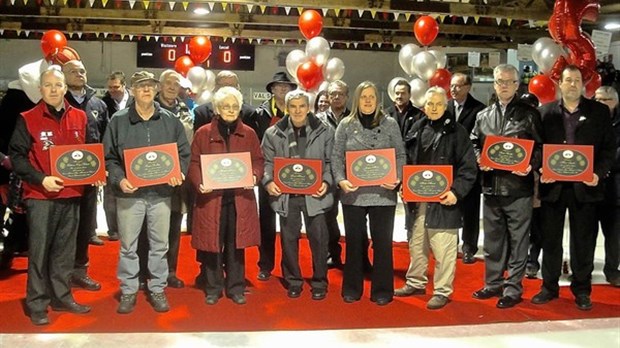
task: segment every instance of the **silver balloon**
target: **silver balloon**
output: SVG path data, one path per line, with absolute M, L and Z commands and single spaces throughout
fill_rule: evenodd
M 412 66 L 412 62 L 413 58 L 416 54 L 422 50 L 420 47 L 414 44 L 405 44 L 399 52 L 399 58 L 398 56 L 400 66 L 404 70 L 407 75 L 412 76 L 414 73 L 411 68 Z
M 537 39 L 532 46 L 532 59 L 536 62 L 540 60 L 541 52 L 550 45 L 556 44 L 554 40 L 551 38 L 547 37 L 544 37 Z
M 390 99 L 390 100 L 394 101 L 395 99 L 396 98 L 394 89 L 397 82 L 403 80 L 403 81 L 407 81 L 405 78 L 401 77 L 395 77 L 388 83 L 387 90 L 388 95 Z
M 540 72 L 544 73 L 548 73 L 553 67 L 555 63 L 560 56 L 566 56 L 566 53 L 561 46 L 554 42 L 549 44 L 545 47 L 543 47 L 539 54 L 535 62 L 538 66 Z
M 192 88 L 191 86 L 192 93 L 196 94 L 202 90 L 203 85 L 207 79 L 207 77 L 205 69 L 199 66 L 194 66 L 188 70 L 186 78 L 192 83 Z
M 211 91 L 207 90 L 203 90 L 198 96 L 196 100 L 196 104 L 198 105 L 202 105 L 207 103 L 211 101 L 213 95 Z
M 307 42 L 305 51 L 308 58 L 313 60 L 317 65 L 322 67 L 327 61 L 329 58 L 330 53 L 330 49 L 329 42 L 322 37 L 318 36 L 311 39 Z
M 447 56 L 445 52 L 438 50 L 429 50 L 428 52 L 432 54 L 436 59 L 437 63 L 437 69 L 441 69 L 445 68 L 447 61 Z
M 413 59 L 412 64 L 412 71 L 419 77 L 423 80 L 426 81 L 433 76 L 437 69 L 437 60 L 434 55 L 426 51 L 423 51 L 416 54 Z
M 323 81 L 319 86 L 317 90 L 319 92 L 325 90 L 327 90 L 328 86 L 330 82 L 328 81 Z
M 428 83 L 419 78 L 415 78 L 410 81 L 411 89 L 411 95 L 410 99 L 413 105 L 419 108 L 423 108 L 425 101 L 425 94 L 428 89 Z
M 344 62 L 339 58 L 334 57 L 329 59 L 323 68 L 323 75 L 326 81 L 332 82 L 340 79 L 344 76 L 345 70 Z
M 302 64 L 309 60 L 305 52 L 299 49 L 294 50 L 290 51 L 286 58 L 286 66 L 287 70 L 291 76 L 296 76 L 297 68 Z
M 208 70 L 206 72 L 206 80 L 202 87 L 204 88 L 202 89 L 208 91 L 212 92 L 215 88 L 215 84 L 216 76 L 212 71 Z

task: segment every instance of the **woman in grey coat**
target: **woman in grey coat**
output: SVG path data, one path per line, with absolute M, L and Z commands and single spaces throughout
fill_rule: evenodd
M 403 140 L 397 122 L 384 114 L 378 104 L 378 92 L 376 87 L 371 81 L 364 81 L 355 90 L 351 114 L 340 122 L 337 128 L 332 156 L 332 170 L 334 181 L 342 190 L 341 200 L 343 211 L 346 239 L 346 262 L 344 270 L 342 295 L 345 302 L 350 303 L 360 300 L 363 292 L 363 267 L 364 241 L 367 237 L 366 219 L 368 217 L 373 248 L 373 270 L 371 274 L 371 300 L 380 305 L 386 305 L 392 301 L 393 293 L 393 271 L 392 244 L 395 208 L 397 201 L 396 190 L 402 177 L 402 168 L 406 160 Z M 397 181 L 376 186 L 356 187 L 346 177 L 345 157 L 347 151 L 380 149 L 395 148 Z

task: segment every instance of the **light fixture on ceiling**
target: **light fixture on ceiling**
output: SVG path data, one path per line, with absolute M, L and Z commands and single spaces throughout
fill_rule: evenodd
M 620 30 L 620 23 L 616 22 L 611 22 L 606 24 L 605 23 L 604 29 L 609 30 Z
M 193 13 L 197 15 L 205 15 L 210 13 L 211 12 L 207 9 L 202 7 L 200 7 L 193 10 Z

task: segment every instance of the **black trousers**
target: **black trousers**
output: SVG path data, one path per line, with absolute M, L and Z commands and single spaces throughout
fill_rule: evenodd
M 111 184 L 104 186 L 104 191 L 103 206 L 105 214 L 107 226 L 108 226 L 108 234 L 118 233 L 117 211 L 116 206 L 116 198 Z
M 276 225 L 275 213 L 269 203 L 269 195 L 261 184 L 258 186 L 259 200 L 259 212 L 260 226 L 261 244 L 259 247 L 259 259 L 258 264 L 259 270 L 264 271 L 272 272 L 275 265 L 275 247 Z
M 205 264 L 206 286 L 205 290 L 207 295 L 220 295 L 225 290 L 228 297 L 235 295 L 242 295 L 245 290 L 245 250 L 236 248 L 236 220 L 237 215 L 234 203 L 222 205 L 220 216 L 220 223 L 219 236 L 221 252 L 217 253 L 209 252 L 204 253 Z
M 540 269 L 540 264 L 538 260 L 542 249 L 542 230 L 541 226 L 542 222 L 541 210 L 539 206 L 539 208 L 533 208 L 532 213 L 532 217 L 530 227 L 530 243 L 527 264 L 536 268 L 537 270 Z
M 568 209 L 570 228 L 570 264 L 573 275 L 571 285 L 571 290 L 574 295 L 589 295 L 591 291 L 591 276 L 593 269 L 593 263 L 598 227 L 596 213 L 597 203 L 586 203 L 578 202 L 575 196 L 574 191 L 568 184 L 564 186 L 557 202 L 542 202 L 541 210 L 542 214 L 542 243 L 543 251 L 542 266 L 543 288 L 556 295 L 559 291 L 558 282 L 562 271 L 563 251 L 562 244 L 565 214 Z
M 364 267 L 364 256 L 367 250 L 364 243 L 367 239 L 367 229 L 366 216 L 368 218 L 373 249 L 373 268 L 371 274 L 371 301 L 380 298 L 392 299 L 394 290 L 393 279 L 393 254 L 392 247 L 395 212 L 395 206 L 372 206 L 368 207 L 348 205 L 343 205 L 343 212 L 346 240 L 346 262 L 344 268 L 342 296 L 350 296 L 356 298 L 361 298 L 363 291 Z
M 463 212 L 463 221 L 462 236 L 463 244 L 462 249 L 464 253 L 476 254 L 478 250 L 478 245 L 480 225 L 480 212 L 481 190 L 480 185 L 476 183 L 470 192 L 464 197 L 462 206 Z
M 605 275 L 608 280 L 615 278 L 620 277 L 620 271 L 618 271 L 618 267 L 620 264 L 620 206 L 616 205 L 614 200 L 606 200 L 597 206 L 597 217 L 600 223 L 604 238 L 605 262 L 603 270 Z
M 280 216 L 282 254 L 282 260 L 281 264 L 284 278 L 288 287 L 295 286 L 302 287 L 303 280 L 299 264 L 299 240 L 301 236 L 302 214 L 306 230 L 306 235 L 309 241 L 312 257 L 312 263 L 313 275 L 311 281 L 311 287 L 314 289 L 327 289 L 327 252 L 328 232 L 326 227 L 324 214 L 320 214 L 315 216 L 308 216 L 306 206 L 305 197 L 301 196 L 299 197 L 290 197 L 289 200 L 287 217 Z
M 29 314 L 36 312 L 45 312 L 49 303 L 64 304 L 74 302 L 69 282 L 75 259 L 76 238 L 79 216 L 79 198 L 73 199 L 40 200 L 30 199 L 26 201 L 27 213 L 27 218 L 29 226 L 29 251 L 28 274 L 26 294 L 26 308 Z
M 88 253 L 89 249 L 89 239 L 96 234 L 97 220 L 97 186 L 85 186 L 83 195 L 80 200 L 79 205 L 80 216 L 78 225 L 75 255 L 75 262 L 73 274 L 76 276 L 82 276 L 86 275 L 86 271 L 89 263 L 89 257 Z
M 342 247 L 340 243 L 341 234 L 338 223 L 337 218 L 339 210 L 339 201 L 340 191 L 338 188 L 334 193 L 334 203 L 333 208 L 324 213 L 326 225 L 328 233 L 328 256 L 335 262 L 341 261 Z

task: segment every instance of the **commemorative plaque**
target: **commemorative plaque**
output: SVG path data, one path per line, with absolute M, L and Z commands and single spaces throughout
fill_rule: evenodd
M 103 144 L 98 143 L 96 144 L 62 145 L 56 145 L 49 148 L 50 152 L 50 163 L 51 174 L 60 178 L 64 181 L 64 186 L 72 186 L 93 184 L 98 181 L 105 182 L 106 180 L 105 166 Z
M 174 177 L 182 179 L 178 154 L 177 143 L 175 143 L 129 149 L 124 150 L 124 159 L 127 179 L 136 187 L 143 187 L 161 184 L 167 184 Z
M 531 154 L 534 144 L 533 140 L 488 135 L 486 137 L 480 159 L 480 165 L 501 170 L 524 172 L 529 165 Z
M 322 160 L 318 159 L 286 158 L 274 157 L 274 181 L 280 189 L 282 193 L 311 195 L 316 193 L 320 188 L 322 184 Z
M 389 184 L 397 182 L 396 168 L 395 151 L 392 147 L 387 149 L 366 150 L 358 151 L 346 151 L 346 169 L 347 179 L 355 186 L 376 186 L 387 183 Z
M 249 152 L 242 152 L 240 153 L 206 154 L 201 155 L 201 162 L 202 180 L 203 186 L 208 189 L 218 189 L 241 188 L 250 187 L 254 186 L 251 156 Z
M 403 167 L 403 200 L 407 202 L 439 202 L 441 195 L 450 190 L 452 183 L 453 170 L 451 165 L 407 165 Z
M 543 147 L 543 171 L 541 179 L 552 179 L 558 181 L 572 181 L 577 182 L 593 180 L 593 146 L 589 145 L 545 144 Z

